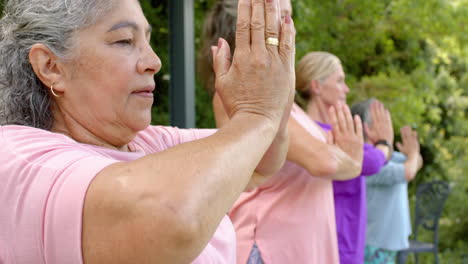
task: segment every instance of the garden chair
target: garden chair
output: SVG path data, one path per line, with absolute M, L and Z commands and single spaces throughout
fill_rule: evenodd
M 439 220 L 446 200 L 450 191 L 448 183 L 443 181 L 432 181 L 434 182 L 423 183 L 417 187 L 416 196 L 416 202 L 414 220 L 415 218 L 414 227 L 414 240 L 410 240 L 410 244 L 409 248 L 402 250 L 398 252 L 398 264 L 404 264 L 409 253 L 415 253 L 415 263 L 418 264 L 418 253 L 429 252 L 433 253 L 435 262 L 437 264 L 439 263 L 438 256 L 439 228 Z M 418 240 L 418 230 L 420 227 L 433 232 L 433 239 L 431 243 L 422 242 Z

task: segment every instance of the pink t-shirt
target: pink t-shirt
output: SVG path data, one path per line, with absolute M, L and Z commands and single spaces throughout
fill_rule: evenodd
M 157 127 L 151 126 L 139 133 L 129 146 L 134 152 L 122 152 L 106 148 L 78 143 L 67 136 L 25 126 L 0 126 L 0 264 L 20 263 L 25 264 L 79 264 L 83 263 L 81 246 L 82 212 L 86 191 L 93 178 L 105 167 L 120 161 L 131 161 L 152 153 L 158 152 L 179 144 L 211 135 L 215 130 L 180 129 L 169 127 Z M 235 232 L 227 215 L 222 221 L 212 239 L 194 263 L 235 263 Z
M 237 235 L 237 263 L 242 264 L 246 263 L 254 242 L 258 247 L 265 264 L 304 263 L 319 263 L 334 264 L 339 262 L 332 184 L 331 180 L 312 176 L 303 168 L 293 162 L 286 162 L 283 168 L 263 185 L 249 192 L 244 192 L 235 204 L 230 213 L 230 217 L 234 224 Z M 324 132 L 295 104 L 290 115 L 313 135 L 321 140 L 325 141 Z

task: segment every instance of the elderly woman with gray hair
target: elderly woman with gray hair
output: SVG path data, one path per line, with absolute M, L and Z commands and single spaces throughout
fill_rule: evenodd
M 407 183 L 413 179 L 422 166 L 422 158 L 420 152 L 420 148 L 416 131 L 414 131 L 408 126 L 401 127 L 401 136 L 402 142 L 397 142 L 397 148 L 402 152 L 394 151 L 390 160 L 382 169 L 380 172 L 366 179 L 367 192 L 366 196 L 368 212 L 365 257 L 365 264 L 384 264 L 395 263 L 397 252 L 403 249 L 408 248 L 409 244 L 408 238 L 411 233 L 410 213 L 407 189 Z M 351 109 L 353 113 L 358 115 L 362 118 L 363 122 L 371 126 L 372 122 L 370 111 L 370 106 L 375 99 L 370 99 L 354 104 Z M 368 136 L 364 135 L 366 142 L 370 142 Z
M 149 44 L 151 29 L 137 0 L 7 0 L 0 24 L 0 125 L 0 263 L 191 263 L 235 263 L 235 236 L 233 226 L 226 214 L 255 173 L 258 177 L 267 177 L 277 171 L 284 162 L 288 141 L 286 123 L 294 92 L 294 28 L 290 16 L 279 22 L 277 1 L 239 0 L 237 46 L 232 63 L 224 60 L 229 51 L 229 45 L 221 39 L 213 50 L 217 90 L 229 119 L 220 130 L 179 129 L 171 127 L 149 126 L 153 101 L 154 75 L 161 69 L 161 62 Z

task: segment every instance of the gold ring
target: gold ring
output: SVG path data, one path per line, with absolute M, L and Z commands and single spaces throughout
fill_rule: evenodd
M 279 39 L 277 38 L 270 37 L 266 39 L 266 44 L 268 45 L 279 46 Z

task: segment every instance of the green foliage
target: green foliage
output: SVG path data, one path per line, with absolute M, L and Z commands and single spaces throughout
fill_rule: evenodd
M 322 1 L 313 0 L 309 1 L 293 1 L 294 7 L 295 17 L 300 17 L 300 20 L 296 20 L 296 27 L 298 32 L 296 45 L 297 49 L 297 58 L 301 58 L 304 54 L 311 51 L 320 50 L 332 52 L 341 58 L 349 75 L 360 75 L 367 73 L 375 72 L 372 67 L 378 57 L 375 57 L 375 53 L 376 43 L 383 38 L 384 31 L 381 29 L 386 25 L 382 23 L 385 12 L 385 1 L 361 0 L 363 1 Z M 386 44 L 391 50 L 392 43 L 390 42 Z
M 434 179 L 444 179 L 451 183 L 452 189 L 441 220 L 441 263 L 459 263 L 462 253 L 468 253 L 468 209 L 466 205 L 468 196 L 468 137 L 468 35 L 465 28 L 468 23 L 468 0 L 340 0 L 332 1 L 312 0 L 293 0 L 295 23 L 298 32 L 296 47 L 298 59 L 309 51 L 324 50 L 336 54 L 343 62 L 351 90 L 349 103 L 370 97 L 375 97 L 383 101 L 391 110 L 396 133 L 406 123 L 416 128 L 420 136 L 425 164 L 421 172 L 409 187 L 414 201 L 414 190 L 418 183 Z M 163 63 L 162 69 L 155 77 L 157 85 L 155 104 L 153 108 L 153 124 L 169 125 L 169 38 L 168 1 L 141 0 L 141 5 L 153 29 L 151 44 Z M 197 127 L 214 127 L 210 98 L 198 83 L 196 94 Z M 200 46 L 201 28 L 205 14 L 216 0 L 198 0 L 193 2 L 195 7 L 195 43 L 197 51 Z M 430 263 L 432 256 L 421 255 L 423 263 Z M 4 2 L 0 0 L 0 11 Z

